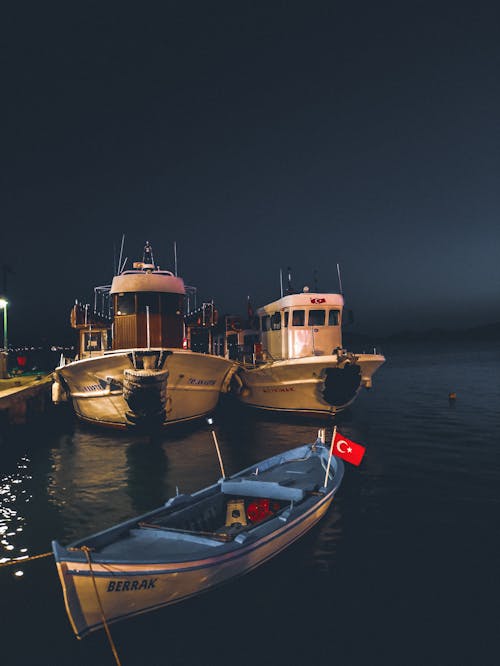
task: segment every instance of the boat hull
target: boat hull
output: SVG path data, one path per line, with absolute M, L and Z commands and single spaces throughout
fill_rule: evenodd
M 363 387 L 370 388 L 372 383 L 372 376 L 385 360 L 383 356 L 376 354 L 351 354 L 351 360 L 340 360 L 337 355 L 307 357 L 269 363 L 259 366 L 243 369 L 238 373 L 242 385 L 238 387 L 237 398 L 245 405 L 266 410 L 299 413 L 307 415 L 332 416 L 346 409 L 356 398 Z
M 83 421 L 106 427 L 129 428 L 138 424 L 130 419 L 130 407 L 124 396 L 123 389 L 124 371 L 133 369 L 133 363 L 131 359 L 132 350 L 124 350 L 79 360 L 57 368 L 55 372 L 55 382 L 62 386 L 78 418 Z M 168 377 L 166 385 L 165 416 L 158 425 L 163 426 L 198 419 L 212 412 L 217 405 L 221 393 L 228 384 L 230 376 L 237 367 L 234 362 L 215 356 L 176 349 L 158 350 L 171 352 L 166 362 Z
M 334 497 L 332 492 L 305 515 L 283 526 L 280 530 L 264 537 L 257 542 L 233 552 L 194 562 L 166 565 L 118 566 L 93 564 L 93 577 L 87 566 L 81 564 L 76 567 L 66 562 L 57 562 L 57 568 L 64 593 L 65 604 L 74 631 L 79 638 L 94 630 L 102 628 L 102 615 L 96 600 L 95 582 L 106 621 L 110 623 L 179 602 L 204 592 L 251 571 L 281 552 L 310 530 L 324 516 Z

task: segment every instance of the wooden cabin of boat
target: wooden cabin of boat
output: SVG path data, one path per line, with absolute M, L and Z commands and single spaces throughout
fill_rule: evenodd
M 110 350 L 145 348 L 183 347 L 184 337 L 184 311 L 186 297 L 195 292 L 194 288 L 185 286 L 183 280 L 170 271 L 158 269 L 154 264 L 151 246 L 147 242 L 144 252 L 143 262 L 134 262 L 132 270 L 123 271 L 114 277 L 110 285 L 95 288 L 94 308 L 91 312 L 89 305 L 74 304 L 71 314 L 71 326 L 79 331 L 78 357 L 82 358 Z M 101 300 L 100 312 L 97 306 L 98 296 Z
M 110 290 L 113 308 L 113 328 L 112 349 L 163 347 L 182 347 L 184 332 L 184 310 L 185 288 L 183 280 L 169 271 L 155 269 L 154 265 L 135 262 L 133 270 L 126 271 L 114 277 Z

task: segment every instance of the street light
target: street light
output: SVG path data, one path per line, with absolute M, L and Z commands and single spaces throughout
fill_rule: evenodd
M 7 310 L 8 302 L 6 298 L 0 297 L 0 309 L 4 309 L 3 323 L 4 331 L 3 335 L 4 347 L 4 351 L 8 353 L 8 349 L 7 318 Z

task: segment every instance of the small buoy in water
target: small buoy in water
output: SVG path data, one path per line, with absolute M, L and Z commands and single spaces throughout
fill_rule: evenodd
M 450 392 L 448 397 L 450 401 L 452 401 L 456 400 L 456 396 L 457 397 L 455 392 Z

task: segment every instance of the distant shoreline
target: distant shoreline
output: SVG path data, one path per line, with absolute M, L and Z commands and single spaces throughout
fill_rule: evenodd
M 344 331 L 343 336 L 344 346 L 348 348 L 355 345 L 381 345 L 389 343 L 432 342 L 459 342 L 500 341 L 500 322 L 470 328 L 458 329 L 433 328 L 420 331 L 412 330 L 405 330 L 389 335 L 374 335 Z

